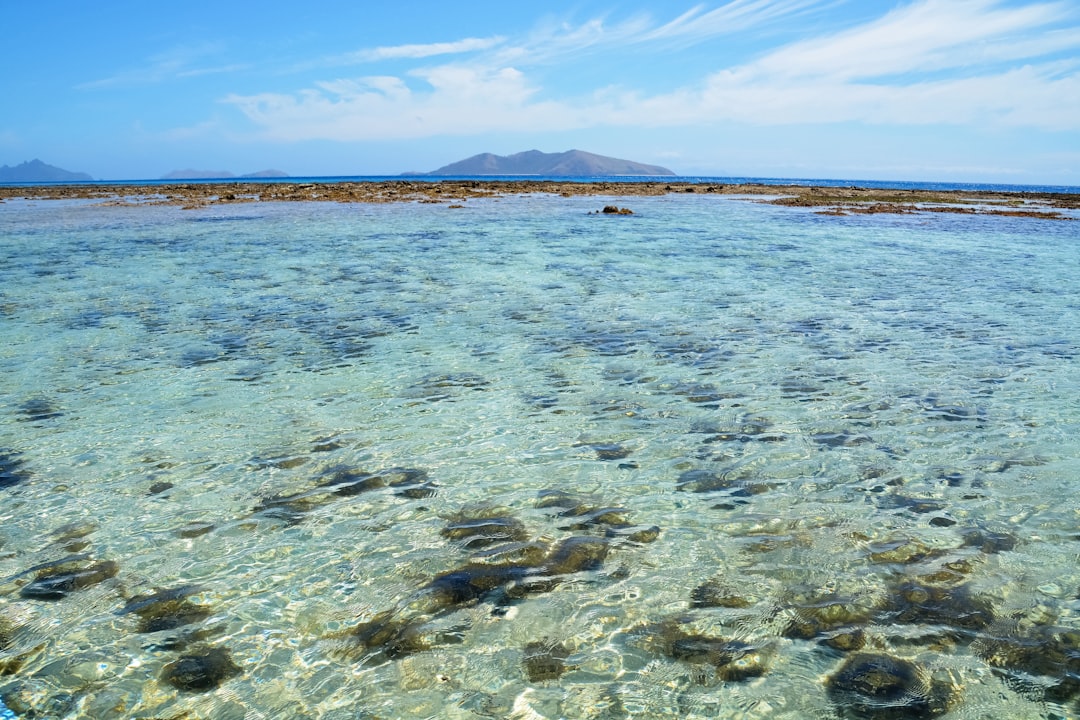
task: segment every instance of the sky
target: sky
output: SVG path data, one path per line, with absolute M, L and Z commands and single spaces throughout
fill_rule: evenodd
M 866 179 L 1080 185 L 1080 0 L 548 0 L 544 3 L 321 0 L 314 2 L 190 0 L 168 3 L 65 0 L 0 0 L 5 29 L 0 58 L 0 166 L 36 159 L 101 179 L 151 179 L 177 169 L 224 170 L 239 174 L 274 168 L 299 176 L 379 175 L 429 171 L 475 154 L 581 150 L 667 167 L 681 175 Z

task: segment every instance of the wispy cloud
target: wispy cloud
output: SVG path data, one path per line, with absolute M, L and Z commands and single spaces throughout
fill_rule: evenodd
M 190 126 L 174 128 L 162 132 L 152 133 L 143 133 L 141 126 L 136 130 L 153 140 L 176 141 L 188 141 L 194 139 L 203 139 L 213 137 L 221 134 L 225 127 L 219 118 L 215 117 Z
M 700 4 L 671 20 L 662 23 L 647 14 L 640 14 L 611 23 L 606 17 L 593 18 L 579 24 L 564 23 L 540 25 L 524 38 L 503 44 L 488 61 L 493 62 L 514 63 L 520 66 L 565 61 L 584 54 L 616 48 L 623 51 L 633 47 L 651 46 L 658 52 L 679 49 L 710 39 L 738 33 L 783 19 L 790 21 L 794 16 L 828 4 L 822 0 L 731 0 L 709 11 L 706 5 Z
M 230 96 L 224 101 L 237 107 L 270 138 L 356 140 L 612 126 L 708 125 L 725 119 L 751 124 L 842 123 L 1017 125 L 1053 129 L 1080 129 L 1080 63 L 1074 58 L 1080 42 L 1075 10 L 1065 2 L 1031 2 L 1007 5 L 1001 0 L 915 0 L 860 26 L 780 46 L 749 62 L 715 69 L 697 82 L 654 95 L 626 89 L 598 88 L 589 94 L 551 100 L 528 71 L 533 64 L 564 62 L 572 69 L 575 55 L 611 45 L 637 44 L 643 51 L 676 42 L 689 43 L 766 24 L 786 14 L 811 11 L 821 0 L 733 0 L 709 11 L 702 5 L 663 23 L 640 15 L 612 25 L 599 18 L 579 25 L 541 28 L 520 42 L 498 41 L 469 62 L 418 68 L 403 76 L 330 80 L 298 92 Z M 474 38 L 451 43 L 383 48 L 388 57 L 432 57 L 436 47 L 465 48 Z
M 690 114 L 712 112 L 724 117 L 763 124 L 855 121 L 903 124 L 962 123 L 1023 125 L 1057 129 L 1080 126 L 1079 63 L 1047 59 L 1062 50 L 1080 48 L 1080 29 L 1049 33 L 1039 31 L 1070 16 L 1066 7 L 1059 3 L 1040 3 L 1017 8 L 1003 8 L 998 0 L 923 0 L 895 10 L 879 20 L 839 34 L 788 45 L 752 63 L 712 74 L 698 95 L 687 98 L 684 93 L 651 99 L 653 103 L 691 104 L 682 111 Z M 1018 60 L 1025 64 L 1001 66 L 1001 62 Z
M 380 47 L 363 50 L 338 56 L 337 61 L 344 64 L 379 61 L 389 59 L 418 59 L 444 55 L 468 53 L 489 49 L 504 42 L 505 38 L 498 36 L 487 38 L 467 38 L 455 41 L 423 44 L 410 44 Z
M 182 78 L 198 77 L 215 74 L 224 74 L 236 72 L 248 69 L 250 65 L 243 63 L 232 63 L 234 64 L 197 68 L 179 71 L 175 73 L 175 77 Z
M 691 40 L 702 39 L 744 30 L 783 18 L 790 20 L 792 15 L 822 4 L 817 0 L 735 0 L 717 8 L 706 12 L 704 5 L 698 5 L 675 19 L 642 34 L 641 41 L 651 41 L 676 38 Z
M 220 44 L 208 44 L 176 47 L 153 56 L 147 59 L 137 67 L 119 72 L 108 77 L 86 82 L 75 86 L 80 90 L 94 90 L 155 84 L 172 80 L 233 72 L 245 69 L 247 65 L 234 63 L 199 65 L 208 59 L 221 54 L 223 48 Z
M 752 66 L 754 70 L 770 75 L 793 77 L 825 77 L 848 80 L 975 65 L 993 58 L 1006 59 L 1037 56 L 1061 46 L 1061 40 L 1074 43 L 1077 37 L 1049 40 L 1043 37 L 1032 38 L 1026 34 L 1067 18 L 1071 12 L 1062 3 L 1042 3 L 1013 8 L 1000 7 L 1000 0 L 922 0 L 894 10 L 879 20 L 836 35 L 796 43 L 773 53 Z

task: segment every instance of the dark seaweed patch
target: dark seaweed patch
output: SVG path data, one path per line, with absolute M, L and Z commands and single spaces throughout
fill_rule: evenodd
M 663 338 L 657 342 L 655 356 L 659 359 L 677 362 L 693 368 L 704 369 L 712 369 L 718 367 L 737 356 L 735 352 L 710 343 L 689 338 L 676 337 L 678 338 Z
M 791 334 L 799 336 L 818 336 L 824 334 L 828 326 L 827 320 L 820 318 L 807 318 L 789 323 L 788 328 Z
M 249 462 L 249 467 L 256 470 L 271 468 L 283 470 L 295 469 L 307 463 L 309 458 L 303 455 L 284 455 L 282 456 L 266 458 L 260 457 L 254 457 Z
M 88 563 L 82 559 L 69 559 L 50 564 L 40 569 L 33 580 L 20 590 L 20 597 L 35 600 L 61 600 L 73 592 L 94 586 L 116 575 L 119 568 L 118 564 L 112 561 L 103 561 L 96 563 Z
M 607 556 L 610 549 L 610 544 L 606 539 L 584 536 L 572 536 L 564 540 L 553 550 L 544 567 L 545 574 L 552 575 L 561 575 L 598 570 Z
M 596 453 L 597 459 L 606 461 L 623 459 L 629 456 L 632 451 L 625 447 L 617 443 L 597 443 L 590 446 Z
M 537 508 L 556 510 L 556 517 L 567 521 L 558 527 L 562 530 L 585 530 L 591 527 L 604 526 L 619 528 L 627 526 L 628 511 L 622 508 L 599 505 L 597 499 L 557 489 L 550 489 L 538 492 Z
M 487 517 L 481 515 L 473 517 L 463 517 L 455 519 L 442 529 L 441 536 L 461 543 L 465 548 L 482 548 L 498 543 L 522 541 L 526 540 L 528 535 L 523 524 L 515 518 L 504 516 Z
M 900 510 L 918 514 L 934 513 L 943 511 L 947 506 L 945 502 L 923 498 L 915 498 L 894 493 L 881 495 L 876 498 L 878 507 L 884 510 Z
M 227 355 L 227 351 L 218 346 L 201 346 L 197 347 L 191 347 L 181 353 L 177 360 L 177 364 L 181 367 L 195 367 L 214 363 L 226 359 Z
M 904 538 L 895 538 L 872 543 L 868 546 L 870 562 L 878 564 L 890 564 L 909 565 L 936 558 L 944 554 L 943 550 L 928 547 L 918 539 Z
M 650 544 L 659 538 L 661 531 L 660 527 L 655 525 L 651 526 L 647 526 L 624 524 L 618 524 L 608 527 L 605 531 L 605 537 L 612 539 L 624 539 L 631 543 L 640 544 Z
M 719 407 L 720 402 L 741 397 L 741 393 L 722 390 L 711 384 L 695 383 L 680 383 L 669 389 L 672 394 L 683 397 L 688 401 L 708 409 Z
M 637 351 L 640 338 L 636 336 L 640 333 L 632 332 L 623 333 L 607 330 L 587 330 L 577 334 L 572 338 L 575 344 L 588 349 L 601 356 L 612 357 L 628 355 Z
M 802 596 L 789 597 L 786 603 L 788 621 L 781 632 L 782 637 L 794 639 L 815 640 L 836 650 L 847 651 L 861 648 L 866 640 L 863 627 L 869 624 L 874 610 L 870 603 L 830 593 L 823 594 L 812 592 Z
M 1080 631 L 1052 625 L 1038 624 L 1031 628 L 1020 629 L 1020 623 L 1014 622 L 972 645 L 974 651 L 983 658 L 1006 683 L 1025 695 L 1057 702 L 1063 702 L 1080 695 Z
M 449 399 L 454 397 L 464 390 L 481 391 L 488 389 L 490 381 L 475 373 L 450 373 L 452 374 L 433 375 L 425 378 L 411 388 L 409 395 L 428 402 L 435 402 Z
M 750 644 L 737 640 L 698 633 L 687 632 L 675 621 L 669 620 L 647 628 L 645 641 L 669 658 L 695 665 L 707 665 L 713 668 L 718 679 L 728 682 L 739 682 L 762 676 L 767 672 L 772 649 L 766 646 Z
M 536 410 L 546 410 L 556 407 L 559 403 L 559 397 L 556 395 L 532 394 L 524 397 L 523 401 L 532 408 Z
M 346 638 L 346 646 L 351 650 L 374 650 L 391 660 L 430 649 L 431 645 L 422 630 L 422 621 L 404 619 L 390 611 L 376 614 L 370 621 L 359 624 L 350 630 Z
M 691 593 L 691 608 L 708 608 L 717 607 L 742 609 L 753 605 L 754 601 L 741 595 L 717 577 L 709 580 L 694 588 Z
M 818 433 L 811 436 L 811 438 L 815 443 L 830 448 L 853 447 L 868 443 L 872 443 L 872 439 L 867 435 L 859 433 L 839 432 L 833 433 Z
M 945 684 L 933 683 L 926 670 L 910 661 L 881 653 L 862 652 L 850 656 L 838 670 L 827 681 L 827 696 L 841 715 L 866 720 L 904 720 L 908 718 L 932 718 L 947 712 L 951 694 Z
M 312 452 L 316 452 L 320 453 L 327 452 L 331 452 L 346 447 L 342 441 L 334 438 L 317 439 L 312 446 Z
M 176 588 L 160 590 L 148 595 L 138 596 L 129 601 L 119 614 L 135 613 L 139 618 L 138 633 L 150 633 L 169 630 L 200 622 L 211 615 L 209 608 L 192 603 L 187 598 L 201 590 L 196 586 L 189 585 Z
M 85 522 L 77 522 L 66 524 L 53 531 L 53 544 L 65 552 L 74 553 L 80 553 L 91 545 L 88 536 L 98 529 L 97 524 L 90 521 Z
M 359 653 L 361 662 L 395 658 L 428 649 L 441 642 L 460 642 L 460 631 L 443 631 L 435 620 L 448 616 L 457 609 L 481 603 L 491 603 L 493 615 L 505 615 L 507 606 L 522 601 L 534 594 L 550 592 L 575 575 L 600 571 L 614 544 L 650 543 L 659 536 L 660 528 L 629 525 L 626 521 L 627 510 L 602 505 L 592 498 L 561 490 L 545 490 L 538 494 L 537 507 L 554 511 L 558 518 L 567 520 L 574 530 L 602 526 L 605 535 L 570 535 L 551 547 L 544 542 L 528 542 L 525 526 L 502 507 L 472 507 L 451 515 L 441 533 L 444 537 L 474 551 L 468 562 L 446 572 L 439 573 L 395 609 L 383 611 L 351 629 L 328 636 L 350 657 Z M 553 669 L 543 670 L 540 664 L 566 658 L 558 653 L 546 659 L 539 658 L 543 650 L 537 645 L 538 664 L 530 676 L 540 678 Z
M 824 400 L 829 397 L 830 393 L 822 387 L 811 383 L 799 378 L 790 378 L 781 382 L 779 386 L 780 392 L 780 396 L 785 399 L 792 399 L 801 402 L 811 402 Z
M 28 471 L 24 468 L 24 462 L 21 457 L 22 453 L 16 451 L 5 449 L 0 449 L 0 490 L 6 489 L 14 486 L 27 479 L 30 475 Z
M 724 492 L 730 497 L 739 497 L 743 498 L 767 492 L 770 487 L 769 483 L 745 478 L 737 471 L 723 471 L 719 472 L 706 469 L 692 469 L 681 473 L 676 483 L 676 490 L 685 492 L 700 493 Z
M 227 649 L 216 647 L 207 647 L 194 650 L 180 657 L 163 668 L 161 676 L 162 680 L 183 692 L 204 692 L 215 689 L 228 679 L 241 673 L 241 668 L 234 664 Z
M 469 604 L 504 588 L 510 583 L 524 579 L 531 574 L 536 574 L 533 569 L 517 565 L 507 565 L 470 564 L 461 568 L 438 575 L 423 588 L 427 601 L 433 609 L 437 610 Z
M 104 320 L 107 316 L 104 312 L 94 309 L 86 309 L 74 315 L 67 320 L 67 326 L 71 329 L 75 330 L 100 328 Z
M 514 551 L 502 555 L 499 546 L 492 548 L 483 560 L 475 560 L 453 570 L 437 575 L 420 589 L 403 611 L 384 611 L 370 620 L 334 637 L 344 641 L 345 649 L 350 652 L 363 651 L 376 657 L 381 655 L 391 659 L 426 649 L 439 640 L 424 633 L 423 626 L 431 617 L 443 615 L 461 607 L 489 599 L 501 605 L 521 599 L 530 594 L 550 591 L 559 585 L 565 575 L 593 571 L 600 568 L 610 549 L 609 542 L 604 538 L 573 536 L 563 540 L 550 552 L 544 555 L 540 546 L 526 543 L 510 543 Z
M 723 681 L 738 682 L 764 675 L 768 668 L 760 648 L 739 641 L 700 635 L 688 635 L 672 641 L 670 655 L 674 659 L 692 663 L 704 663 L 715 667 L 717 676 Z
M 180 528 L 176 532 L 179 537 L 189 539 L 210 533 L 215 527 L 213 523 L 205 522 L 192 522 Z
M 1016 537 L 1009 533 L 991 531 L 979 528 L 973 528 L 962 532 L 963 547 L 974 547 L 986 554 L 995 554 L 1013 550 L 1017 542 Z
M 523 654 L 523 667 L 530 682 L 539 682 L 549 680 L 555 680 L 562 676 L 568 669 L 566 661 L 570 654 L 570 650 L 566 645 L 548 640 L 530 642 L 526 644 Z
M 993 606 L 988 599 L 973 595 L 969 587 L 965 585 L 939 586 L 916 580 L 906 580 L 893 585 L 888 591 L 888 600 L 883 610 L 883 619 L 898 624 L 921 625 L 939 625 L 950 629 L 950 635 L 965 635 L 988 628 L 994 620 Z
M 332 332 L 322 334 L 322 339 L 325 347 L 333 359 L 346 361 L 364 357 L 370 353 L 374 346 L 363 335 L 359 335 L 351 328 L 340 326 Z
M 309 512 L 333 500 L 334 496 L 348 497 L 383 488 L 390 488 L 399 496 L 414 499 L 432 497 L 436 492 L 438 486 L 429 480 L 426 470 L 397 467 L 370 472 L 353 468 L 339 467 L 327 472 L 327 479 L 314 488 L 294 493 L 273 496 L 262 499 L 253 510 L 253 514 L 268 518 L 282 521 L 289 525 L 299 524 Z
M 308 513 L 323 502 L 323 499 L 309 492 L 304 492 L 288 495 L 279 495 L 262 499 L 253 510 L 253 514 L 269 519 L 283 522 L 287 525 L 296 525 L 303 521 Z
M 39 422 L 61 417 L 65 414 L 47 398 L 33 398 L 22 403 L 18 409 L 20 420 L 28 422 Z
M 538 492 L 537 497 L 536 507 L 546 509 L 550 508 L 565 511 L 568 515 L 581 514 L 588 512 L 595 507 L 593 499 L 579 494 L 557 489 L 546 489 Z
M 429 497 L 435 494 L 438 486 L 430 480 L 427 472 L 423 469 L 400 467 L 393 467 L 370 472 L 349 468 L 339 469 L 331 472 L 330 477 L 319 486 L 328 489 L 338 496 L 350 496 L 381 488 L 393 488 L 396 494 L 415 499 Z
M 949 422 L 975 422 L 981 428 L 986 419 L 986 411 L 980 408 L 944 402 L 935 396 L 928 396 L 922 400 L 922 406 L 930 418 L 942 420 Z
M 735 422 L 723 425 L 710 423 L 694 425 L 692 432 L 706 434 L 705 443 L 728 442 L 741 442 L 745 443 L 754 441 L 767 442 L 782 442 L 785 438 L 781 433 L 771 432 L 772 422 L 760 416 L 744 415 Z

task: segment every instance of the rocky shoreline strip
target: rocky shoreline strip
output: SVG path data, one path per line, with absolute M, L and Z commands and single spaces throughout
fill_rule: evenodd
M 398 202 L 447 203 L 453 208 L 465 207 L 467 200 L 537 194 L 549 194 L 563 196 L 659 196 L 671 194 L 707 194 L 742 197 L 749 200 L 784 206 L 818 209 L 819 214 L 837 216 L 857 214 L 936 212 L 1068 220 L 1077 219 L 1062 211 L 1080 210 L 1080 193 L 1012 192 L 968 190 L 946 191 L 786 185 L 624 181 L 596 182 L 509 180 L 430 181 L 392 180 L 299 183 L 226 181 L 214 183 L 0 186 L 0 202 L 9 199 L 96 199 L 111 205 L 173 205 L 191 209 L 214 205 L 257 202 L 286 202 L 393 203 Z

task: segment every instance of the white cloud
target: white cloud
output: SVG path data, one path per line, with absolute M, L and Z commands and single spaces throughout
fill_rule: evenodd
M 922 0 L 897 9 L 877 21 L 833 36 L 796 43 L 773 53 L 751 67 L 764 75 L 795 77 L 831 77 L 845 79 L 881 77 L 887 75 L 965 66 L 986 58 L 986 43 L 994 43 L 991 53 L 1007 59 L 1011 54 L 1008 49 L 1018 49 L 1016 34 L 1033 30 L 1064 19 L 1066 12 L 1061 4 L 1038 4 L 1015 8 L 999 8 L 1000 0 Z M 1025 40 L 1023 52 L 1030 56 L 1043 54 L 1043 39 Z M 1060 47 L 1062 37 L 1050 45 Z M 1077 40 L 1074 32 L 1069 42 Z
M 454 41 L 420 44 L 406 44 L 394 46 L 385 46 L 346 53 L 322 59 L 315 62 L 301 65 L 301 68 L 323 67 L 356 65 L 394 59 L 420 59 L 445 55 L 472 53 L 491 49 L 503 43 L 506 38 L 499 36 L 484 38 L 466 38 Z
M 688 99 L 684 92 L 652 99 L 653 104 L 692 105 L 681 112 L 708 114 L 759 124 L 854 121 L 901 124 L 984 124 L 1020 125 L 1052 129 L 1080 128 L 1080 64 L 1074 61 L 1033 61 L 1018 67 L 997 67 L 1001 60 L 1036 60 L 1060 51 L 1080 47 L 1080 30 L 1030 34 L 1067 16 L 1061 4 L 1039 4 L 1004 10 L 996 0 L 923 0 L 897 10 L 878 21 L 832 36 L 788 45 L 750 64 L 712 74 L 699 95 Z M 930 74 L 952 71 L 950 77 L 932 79 Z
M 427 137 L 442 134 L 470 134 L 513 128 L 533 130 L 579 127 L 583 121 L 558 104 L 529 101 L 535 90 L 528 85 L 522 73 L 512 68 L 489 70 L 447 65 L 425 71 L 421 75 L 431 90 L 414 93 L 401 78 L 373 77 L 320 83 L 318 88 L 293 95 L 268 93 L 254 96 L 230 96 L 224 101 L 237 106 L 253 121 L 263 127 L 267 138 L 288 141 L 314 139 L 353 140 Z
M 504 43 L 469 64 L 446 64 L 415 70 L 405 77 L 371 77 L 327 81 L 292 94 L 231 95 L 224 101 L 236 106 L 269 137 L 280 140 L 324 139 L 362 140 L 511 131 L 527 132 L 603 126 L 690 126 L 730 120 L 757 125 L 858 122 L 903 125 L 954 124 L 1022 126 L 1058 130 L 1080 130 L 1080 61 L 1055 59 L 1056 55 L 1080 48 L 1080 28 L 1065 25 L 1075 14 L 1065 2 L 1038 2 L 1006 7 L 1001 0 L 915 0 L 859 27 L 782 46 L 748 63 L 715 71 L 697 83 L 652 96 L 629 90 L 602 87 L 583 97 L 548 100 L 520 68 L 561 58 L 572 72 L 574 59 L 564 57 L 614 43 L 663 43 L 714 36 L 766 22 L 782 14 L 807 10 L 814 0 L 734 0 L 708 12 L 700 6 L 662 25 L 639 16 L 610 27 L 597 19 L 576 27 L 539 30 L 523 43 Z
M 695 122 L 709 116 L 761 125 L 851 122 L 905 125 L 995 125 L 1036 127 L 1051 130 L 1080 129 L 1080 73 L 1056 74 L 1053 66 L 1029 66 L 990 75 L 896 85 L 844 82 L 829 78 L 817 78 L 812 82 L 748 82 L 734 72 L 713 76 L 704 92 L 697 94 L 680 93 L 651 99 L 644 104 L 656 114 L 670 112 L 683 117 L 683 122 Z

